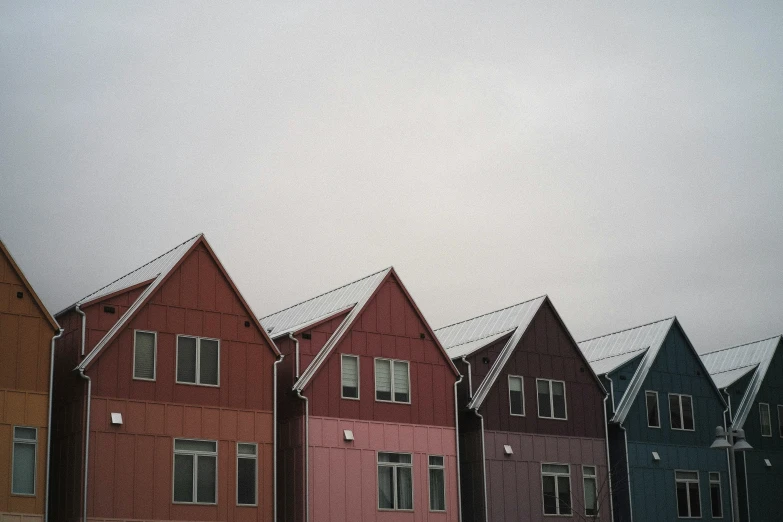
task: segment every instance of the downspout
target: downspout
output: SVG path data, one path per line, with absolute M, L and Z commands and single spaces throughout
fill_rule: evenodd
M 614 520 L 614 515 L 613 504 L 611 500 L 613 496 L 612 485 L 612 471 L 610 457 L 608 425 L 608 419 L 607 410 L 608 406 L 607 402 L 610 397 L 610 393 L 608 391 L 604 397 L 603 401 L 604 405 L 604 418 L 605 440 L 606 449 L 607 469 L 607 477 L 609 489 L 610 522 Z
M 273 520 L 277 521 L 277 458 L 278 436 L 277 429 L 278 425 L 277 418 L 277 380 L 278 364 L 284 359 L 284 355 L 280 354 L 279 358 L 273 363 L 273 474 Z
M 477 408 L 472 410 L 476 416 L 480 419 L 481 429 L 482 476 L 484 495 L 484 510 L 485 516 L 484 521 L 489 522 L 488 509 L 487 487 L 486 472 L 487 474 L 486 465 L 485 435 L 484 432 L 484 419 Z
M 295 380 L 298 380 L 300 376 L 300 361 L 299 342 L 291 331 L 288 336 L 295 344 Z
M 88 496 L 88 476 L 89 454 L 90 426 L 91 404 L 91 378 L 85 374 L 83 368 L 79 368 L 79 376 L 83 379 L 87 381 L 87 399 L 85 431 L 85 440 L 84 449 L 85 453 L 84 457 L 83 486 L 83 522 L 88 522 L 87 515 L 88 508 L 87 504 Z
M 462 522 L 461 495 L 461 476 L 460 469 L 459 420 L 459 409 L 457 389 L 459 384 L 463 381 L 463 375 L 460 374 L 454 385 L 455 417 L 456 461 L 458 505 L 458 520 Z
M 462 356 L 461 359 L 463 363 L 467 366 L 468 383 L 469 393 L 469 399 L 472 399 L 473 397 L 472 385 L 471 366 L 470 362 L 466 359 L 466 356 Z
M 628 437 L 626 428 L 619 422 L 618 427 L 622 430 L 624 439 L 626 464 L 626 474 L 628 494 L 628 502 L 630 517 L 630 522 L 633 522 L 633 503 L 631 497 L 631 486 L 630 461 L 628 451 Z M 613 412 L 614 410 L 614 403 L 613 382 L 607 373 L 606 376 L 607 380 L 609 380 L 612 392 Z M 607 431 L 608 429 L 608 423 L 607 425 Z
M 86 334 L 86 314 L 80 309 L 79 304 L 76 304 L 74 308 L 77 314 L 81 315 L 81 356 L 85 356 Z
M 728 474 L 730 491 L 732 493 L 730 496 L 732 508 L 732 520 L 735 522 L 739 522 L 734 520 L 735 507 L 734 505 L 735 501 L 733 491 L 735 491 L 734 487 L 735 476 L 732 476 L 731 469 L 732 470 L 730 449 L 726 449 L 727 467 L 730 470 Z M 732 415 L 730 402 L 731 398 L 726 388 L 722 391 L 725 393 L 727 398 L 727 406 L 723 413 L 723 426 L 728 434 L 728 426 L 733 423 L 733 415 Z M 736 475 L 736 464 L 734 470 Z
M 54 373 L 54 360 L 56 340 L 63 335 L 64 331 L 61 327 L 56 335 L 52 336 L 51 344 L 50 365 L 49 388 L 48 411 L 47 436 L 46 457 L 46 474 L 45 495 L 44 518 L 44 522 L 48 522 L 49 518 L 49 496 L 51 448 L 52 430 L 53 381 Z
M 305 402 L 305 423 L 304 446 L 305 454 L 304 458 L 305 466 L 304 475 L 305 497 L 305 522 L 309 522 L 309 401 L 307 397 L 303 396 L 300 389 L 295 386 L 294 391 L 297 397 Z M 298 381 L 299 375 L 299 340 L 289 332 L 289 337 L 295 344 L 295 351 L 296 357 L 295 366 L 296 378 Z

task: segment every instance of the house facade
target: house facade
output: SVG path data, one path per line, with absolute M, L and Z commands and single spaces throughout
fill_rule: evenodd
M 469 376 L 460 383 L 458 397 L 460 408 L 460 455 L 463 514 L 464 520 L 479 521 L 527 520 L 542 521 L 560 517 L 571 520 L 611 520 L 606 432 L 603 409 L 606 392 L 580 351 L 548 297 L 544 296 L 523 303 L 438 329 L 436 333 L 463 375 Z
M 0 353 L 3 359 L 0 371 L 0 520 L 16 520 L 28 522 L 36 522 L 45 520 L 48 466 L 51 366 L 54 338 L 59 331 L 59 326 L 44 306 L 4 244 L 0 240 Z
M 580 342 L 579 346 L 610 392 L 607 408 L 610 461 L 613 470 L 612 489 L 615 522 L 662 522 L 693 518 L 704 520 L 731 520 L 731 511 L 727 453 L 709 448 L 715 437 L 715 427 L 724 425 L 725 403 L 677 319 L 668 319 Z
M 288 521 L 459 521 L 459 505 L 455 387 L 459 375 L 395 271 L 389 268 L 261 319 L 262 323 L 285 356 L 279 371 L 278 519 Z
M 741 522 L 758 522 L 782 519 L 778 495 L 783 481 L 783 335 L 767 339 L 703 354 L 702 359 L 719 389 L 723 392 L 730 409 L 730 420 L 733 428 L 744 430 L 746 440 L 754 449 L 736 453 Z
M 91 294 L 58 314 L 65 332 L 56 347 L 55 376 L 55 414 L 53 419 L 51 519 L 62 521 L 90 520 L 265 521 L 274 519 L 275 363 L 279 354 L 203 236 L 199 235 Z

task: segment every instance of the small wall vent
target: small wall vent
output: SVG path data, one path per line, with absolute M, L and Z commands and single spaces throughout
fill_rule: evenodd
M 513 450 L 511 446 L 509 445 L 504 445 L 504 451 L 505 455 L 511 455 L 513 454 Z
M 348 429 L 344 430 L 344 440 L 349 442 L 354 441 L 354 435 L 352 431 L 353 430 L 346 430 Z
M 19 299 L 22 299 L 24 295 L 23 292 L 20 291 L 16 293 L 16 297 Z
M 424 333 L 420 333 L 420 339 L 425 339 L 425 337 L 426 337 Z
M 654 461 L 659 462 L 661 459 L 659 453 L 655 451 L 652 452 L 652 457 Z
M 302 335 L 303 339 L 310 340 L 311 338 L 311 333 L 307 332 L 309 333 L 303 333 Z
M 103 311 L 106 313 L 110 314 L 114 314 L 115 312 L 115 307 L 111 306 L 104 306 Z
M 122 414 L 118 412 L 112 412 L 111 415 L 111 424 L 114 425 L 122 425 L 123 423 Z
M 245 321 L 244 324 L 245 327 L 249 327 L 250 326 L 250 322 L 249 321 Z

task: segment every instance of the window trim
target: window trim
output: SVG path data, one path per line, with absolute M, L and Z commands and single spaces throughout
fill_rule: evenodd
M 173 437 L 172 442 L 172 503 L 179 505 L 197 505 L 214 506 L 218 504 L 219 498 L 219 473 L 220 469 L 219 454 L 219 440 Z M 176 484 L 175 479 L 176 468 L 175 463 L 177 454 L 194 456 L 201 455 L 214 456 L 216 461 L 215 472 L 215 502 L 198 502 L 197 497 L 198 479 L 197 460 L 194 457 L 193 492 L 194 502 L 174 501 Z M 185 441 L 206 442 L 215 443 L 215 452 L 192 451 L 176 450 L 176 441 Z
M 508 390 L 509 408 L 509 414 L 512 416 L 525 417 L 526 415 L 525 395 L 524 384 L 524 377 L 519 375 L 510 375 L 510 373 L 507 377 Z M 515 413 L 512 411 L 511 394 L 511 388 L 510 383 L 512 379 L 517 379 L 517 377 L 520 381 L 520 390 L 522 397 L 521 401 L 522 407 L 522 413 Z
M 670 414 L 670 429 L 676 431 L 685 431 L 692 432 L 696 431 L 696 418 L 693 397 L 687 394 L 673 393 L 668 393 Z M 685 428 L 682 401 L 682 397 L 687 397 L 690 399 L 692 415 L 693 428 L 689 429 Z M 677 428 L 673 427 L 671 405 L 670 398 L 674 396 L 678 397 L 679 411 L 682 427 L 683 428 Z
M 581 465 L 582 471 L 584 505 L 585 517 L 591 517 L 600 518 L 600 510 L 598 484 L 598 469 L 597 465 Z M 595 485 L 595 491 L 596 495 L 595 502 L 595 514 L 591 515 L 587 515 L 587 500 L 585 483 L 588 478 L 594 481 Z M 585 468 L 593 468 L 593 475 L 585 475 Z
M 215 388 L 220 387 L 221 362 L 220 351 L 221 343 L 219 339 L 182 334 L 178 334 L 176 337 L 175 360 L 175 383 L 184 385 L 210 387 Z M 178 378 L 178 367 L 179 359 L 178 355 L 179 351 L 179 338 L 183 337 L 196 339 L 196 383 L 191 382 L 181 381 Z M 217 384 L 204 384 L 200 383 L 200 360 L 201 340 L 214 341 L 218 343 L 217 352 Z
M 376 484 L 376 493 L 377 497 L 376 506 L 378 511 L 389 512 L 414 512 L 416 507 L 415 500 L 415 478 L 414 453 L 410 452 L 388 451 L 384 451 L 376 450 L 376 468 L 375 472 Z M 397 467 L 409 467 L 411 470 L 411 509 L 387 508 L 380 508 L 380 495 L 378 495 L 379 488 L 378 479 L 379 466 L 393 467 L 394 469 L 392 477 L 393 495 L 394 504 L 397 505 Z M 388 454 L 408 455 L 412 458 L 410 463 L 382 463 L 378 460 L 381 453 Z
M 237 441 L 235 446 L 236 454 L 236 471 L 235 475 L 236 493 L 236 507 L 258 507 L 259 467 L 258 443 L 254 442 L 245 442 Z M 239 460 L 241 459 L 254 460 L 255 464 L 255 481 L 254 496 L 255 502 L 251 504 L 239 503 Z M 240 455 L 239 450 L 239 445 L 251 445 L 255 447 L 255 456 L 251 458 L 250 456 L 244 455 Z
M 11 469 L 10 488 L 11 496 L 32 498 L 37 496 L 37 485 L 38 475 L 37 471 L 38 461 L 38 428 L 32 426 L 12 425 L 11 463 Z M 15 448 L 17 443 L 24 444 L 33 445 L 34 449 L 33 476 L 33 493 L 20 493 L 14 492 L 14 471 Z M 35 431 L 35 439 L 18 439 L 15 434 L 16 428 L 31 429 Z
M 721 479 L 720 472 L 716 471 L 714 472 L 708 472 L 708 479 L 710 495 L 710 514 L 713 519 L 720 519 L 724 518 L 723 500 L 722 491 L 722 483 Z M 712 486 L 717 484 L 720 501 L 721 511 L 721 515 L 717 516 L 714 514 L 712 502 Z M 712 479 L 712 474 L 717 474 L 718 478 L 716 481 Z
M 375 389 L 374 397 L 376 402 L 400 404 L 412 404 L 412 388 L 410 376 L 410 360 L 393 359 L 380 357 L 375 357 L 373 360 L 374 385 Z M 380 360 L 391 362 L 390 369 L 391 399 L 389 400 L 378 399 L 377 396 L 377 384 L 376 362 Z M 408 401 L 399 401 L 395 400 L 394 381 L 394 364 L 395 362 L 405 363 L 407 368 L 408 391 Z
M 431 496 L 432 486 L 430 479 L 430 470 L 435 469 L 439 469 L 443 471 L 443 476 L 444 480 L 443 485 L 443 489 L 444 509 L 440 510 L 436 509 L 432 509 L 431 501 L 428 498 L 429 510 L 430 512 L 439 513 L 443 513 L 447 512 L 448 503 L 446 481 L 447 477 L 446 472 L 446 462 L 445 455 L 431 455 L 427 454 L 427 462 L 428 492 Z M 431 464 L 429 458 L 432 457 L 439 457 L 443 460 L 443 464 L 439 466 Z
M 536 378 L 537 416 L 542 419 L 564 421 L 568 421 L 568 409 L 567 398 L 566 381 L 556 379 Z M 552 382 L 558 382 L 563 384 L 563 395 L 564 401 L 565 417 L 555 417 L 554 404 L 554 395 L 552 389 Z M 548 383 L 549 391 L 548 393 L 549 397 L 550 409 L 552 416 L 548 417 L 542 416 L 540 410 L 540 399 L 538 391 L 538 381 L 543 381 Z
M 341 399 L 350 400 L 354 400 L 358 401 L 361 397 L 361 372 L 360 368 L 361 364 L 360 362 L 361 360 L 358 355 L 350 354 L 341 354 L 341 359 L 340 370 L 341 374 L 340 385 Z M 346 397 L 343 393 L 343 362 L 346 357 L 355 358 L 357 362 L 357 397 Z
M 674 469 L 675 487 L 675 508 L 678 519 L 699 519 L 703 518 L 703 510 L 701 501 L 700 474 L 699 470 L 694 470 Z M 679 511 L 677 503 L 677 484 L 680 483 L 691 484 L 693 483 L 697 484 L 697 488 L 699 500 L 700 516 L 694 516 L 690 515 L 685 517 L 679 515 Z M 677 479 L 677 472 L 688 473 L 696 473 L 696 479 Z M 690 496 L 690 488 L 686 486 L 686 497 L 688 501 L 688 512 L 690 513 L 691 509 Z
M 659 396 L 658 392 L 653 390 L 645 390 L 645 402 L 646 404 L 648 428 L 661 429 L 661 412 Z M 648 394 L 655 395 L 656 406 L 658 415 L 658 425 L 656 426 L 650 424 L 650 415 L 649 404 L 647 404 L 647 398 Z
M 771 409 L 769 403 L 759 402 L 759 412 L 760 432 L 762 437 L 769 438 L 773 438 L 772 431 L 772 420 Z M 767 435 L 764 434 L 764 425 L 762 419 L 762 406 L 766 406 L 767 414 L 769 421 L 769 434 Z
M 542 515 L 546 517 L 573 517 L 574 509 L 572 499 L 574 491 L 573 490 L 573 485 L 571 481 L 571 465 L 567 463 L 545 462 L 541 462 L 540 466 L 542 509 Z M 555 488 L 556 510 L 559 513 L 551 514 L 547 514 L 545 511 L 544 476 L 550 476 L 555 477 Z M 569 504 L 570 514 L 561 514 L 560 509 L 559 486 L 557 479 L 557 477 L 567 476 L 569 484 Z M 549 472 L 544 473 L 543 466 L 548 465 L 566 466 L 568 469 L 568 475 Z
M 152 382 L 156 381 L 157 373 L 157 350 L 158 332 L 138 329 L 134 329 L 133 350 L 133 372 L 132 374 L 133 380 Z M 135 372 L 136 370 L 136 333 L 144 333 L 153 334 L 154 338 L 153 351 L 153 378 L 147 378 L 137 377 Z

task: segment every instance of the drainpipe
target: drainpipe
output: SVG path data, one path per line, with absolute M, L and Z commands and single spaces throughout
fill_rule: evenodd
M 484 510 L 485 516 L 484 520 L 488 522 L 489 521 L 488 512 L 487 486 L 486 475 L 486 453 L 485 448 L 484 425 L 484 419 L 477 409 L 472 409 L 473 413 L 480 419 L 481 425 L 481 439 L 482 461 L 482 473 L 484 496 Z
M 79 368 L 79 376 L 83 379 L 87 381 L 87 400 L 86 415 L 85 438 L 84 449 L 85 453 L 84 457 L 83 486 L 83 522 L 88 522 L 87 515 L 88 508 L 87 504 L 88 496 L 88 476 L 89 454 L 90 425 L 91 405 L 91 378 L 85 374 L 83 368 Z
M 47 435 L 46 458 L 46 474 L 45 495 L 44 518 L 45 522 L 49 522 L 49 495 L 50 473 L 50 463 L 52 431 L 52 407 L 54 367 L 55 341 L 63 335 L 64 331 L 61 327 L 56 335 L 52 336 L 51 345 L 50 365 L 49 388 L 48 411 Z
M 277 418 L 277 380 L 278 364 L 281 363 L 285 356 L 282 353 L 273 364 L 273 475 L 273 520 L 277 521 L 277 458 L 278 436 L 277 429 L 278 425 Z
M 472 385 L 471 366 L 470 362 L 466 359 L 466 356 L 462 356 L 461 359 L 463 363 L 467 366 L 468 383 L 469 393 L 469 399 L 472 399 L 473 397 Z
M 461 495 L 461 484 L 460 461 L 459 429 L 459 408 L 457 391 L 458 385 L 463 381 L 463 375 L 460 374 L 454 385 L 455 423 L 456 454 L 457 478 L 458 509 L 458 520 L 462 522 Z
M 607 402 L 610 397 L 610 393 L 606 393 L 603 400 L 604 406 L 604 417 L 605 439 L 606 450 L 607 468 L 607 476 L 609 492 L 610 521 L 614 520 L 613 504 L 611 500 L 613 498 L 612 483 L 612 471 L 611 467 L 609 443 L 608 432 L 608 419 L 607 410 L 608 406 Z
M 288 335 L 289 339 L 293 341 L 295 345 L 295 380 L 298 380 L 300 376 L 300 363 L 299 342 L 291 331 Z
M 628 496 L 628 502 L 630 517 L 630 522 L 633 522 L 633 504 L 631 500 L 631 485 L 630 464 L 628 450 L 628 442 L 627 429 L 621 424 L 617 424 L 623 433 L 625 449 L 626 467 L 626 473 Z M 614 403 L 613 382 L 607 373 L 606 377 L 610 384 L 610 389 L 612 390 L 612 394 L 613 412 L 614 410 Z M 607 431 L 608 429 L 608 423 L 607 425 Z M 608 437 L 607 439 L 607 445 L 608 443 Z
M 296 396 L 305 401 L 305 439 L 304 443 L 305 451 L 305 471 L 304 475 L 305 491 L 305 522 L 309 522 L 309 403 L 308 398 L 302 395 L 300 390 L 295 390 Z
M 85 356 L 86 334 L 86 314 L 80 309 L 79 304 L 76 304 L 74 308 L 77 314 L 81 315 L 81 356 Z

